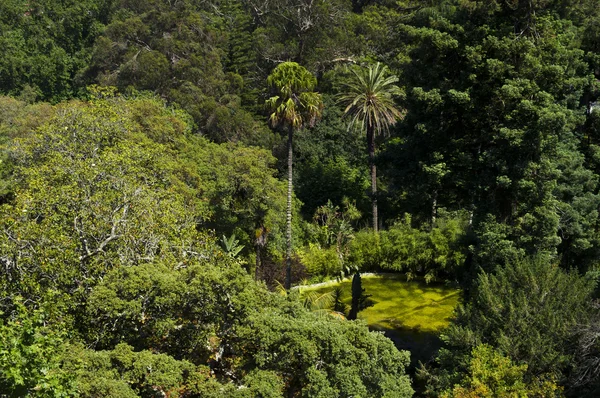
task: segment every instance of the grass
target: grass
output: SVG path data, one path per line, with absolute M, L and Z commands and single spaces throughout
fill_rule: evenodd
M 426 284 L 421 281 L 415 281 L 407 282 L 404 276 L 395 274 L 371 275 L 362 277 L 362 284 L 365 293 L 371 295 L 370 300 L 373 305 L 359 312 L 358 318 L 365 320 L 371 329 L 384 331 L 386 335 L 395 342 L 398 348 L 411 350 L 414 365 L 417 360 L 426 361 L 439 347 L 439 332 L 449 325 L 451 317 L 460 297 L 460 290 L 452 288 L 439 284 Z M 312 291 L 324 293 L 332 290 L 340 285 L 344 293 L 342 301 L 350 307 L 351 299 L 351 280 L 347 279 L 341 282 L 302 288 L 301 293 L 305 294 Z

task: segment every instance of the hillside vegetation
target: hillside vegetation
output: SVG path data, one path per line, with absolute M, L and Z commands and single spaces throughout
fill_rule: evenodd
M 412 395 L 446 397 L 594 397 L 600 395 L 600 289 L 600 9 L 594 0 L 6 0 L 0 7 L 0 396 L 65 397 L 407 397 Z M 349 276 L 355 280 L 347 309 L 333 306 L 318 312 L 289 287 Z M 462 296 L 452 316 L 439 325 L 403 310 L 410 300 L 392 285 L 399 279 L 425 307 L 421 315 L 437 311 L 426 290 L 441 286 L 459 287 Z M 387 338 L 354 317 L 396 328 L 388 319 L 440 333 L 441 347 L 426 354 L 400 337 Z M 360 272 L 394 273 L 378 286 L 358 283 Z M 410 352 L 424 360 L 412 380 L 406 373 Z M 365 293 L 378 303 L 370 308 Z

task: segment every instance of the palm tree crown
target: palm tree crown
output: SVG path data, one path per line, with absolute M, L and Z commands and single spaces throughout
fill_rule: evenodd
M 367 131 L 370 127 L 377 133 L 388 133 L 390 126 L 394 125 L 397 120 L 402 118 L 403 114 L 395 105 L 393 97 L 402 94 L 402 90 L 396 85 L 398 79 L 395 75 L 390 75 L 387 67 L 377 62 L 376 65 L 366 68 L 351 68 L 352 76 L 351 80 L 343 85 L 346 91 L 339 96 L 339 102 L 346 106 L 344 112 L 350 119 L 350 125 L 357 127 L 362 131 Z
M 267 82 L 270 88 L 274 91 L 275 95 L 268 99 L 266 104 L 271 112 L 270 121 L 273 126 L 285 124 L 294 128 L 301 128 L 306 125 L 312 126 L 320 117 L 323 105 L 320 94 L 313 91 L 317 83 L 316 78 L 305 68 L 294 62 L 285 62 L 278 65 L 268 77 Z

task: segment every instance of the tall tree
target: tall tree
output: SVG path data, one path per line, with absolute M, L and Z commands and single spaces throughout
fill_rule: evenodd
M 269 120 L 274 127 L 279 126 L 287 128 L 288 136 L 288 182 L 287 205 L 286 262 L 286 290 L 291 287 L 292 217 L 293 162 L 293 152 L 292 143 L 294 130 L 302 128 L 307 125 L 314 125 L 322 113 L 323 102 L 320 94 L 314 91 L 317 83 L 316 78 L 308 71 L 297 63 L 293 62 L 285 62 L 278 65 L 268 77 L 267 81 L 274 95 L 267 100 L 267 106 L 272 113 Z
M 403 115 L 394 102 L 393 96 L 401 93 L 400 88 L 395 84 L 399 79 L 395 76 L 389 74 L 388 68 L 384 65 L 378 63 L 367 68 L 351 68 L 352 76 L 350 81 L 345 84 L 346 91 L 340 95 L 340 102 L 346 106 L 344 113 L 350 118 L 350 125 L 366 131 L 368 146 L 371 177 L 371 194 L 373 218 L 373 229 L 377 233 L 378 227 L 377 193 L 375 155 L 376 149 L 375 136 L 379 134 L 386 134 L 390 127 Z
M 576 335 L 578 325 L 588 324 L 589 305 L 594 283 L 575 272 L 566 272 L 550 261 L 550 257 L 539 253 L 534 257 L 522 257 L 496 267 L 493 273 L 482 272 L 477 278 L 477 282 L 470 301 L 458 309 L 453 323 L 445 332 L 443 337 L 446 347 L 441 350 L 438 357 L 439 368 L 433 371 L 437 378 L 431 379 L 432 385 L 438 384 L 445 389 L 460 383 L 460 379 L 470 372 L 466 370 L 478 344 L 487 344 L 514 363 L 528 364 L 523 375 L 525 382 L 561 380 L 569 373 L 576 354 L 572 342 Z

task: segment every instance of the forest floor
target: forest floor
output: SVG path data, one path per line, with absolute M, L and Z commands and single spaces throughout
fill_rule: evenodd
M 361 311 L 358 315 L 359 319 L 365 320 L 371 329 L 381 331 L 396 344 L 399 349 L 405 349 L 411 351 L 411 366 L 417 366 L 419 361 L 426 362 L 440 348 L 439 332 L 449 325 L 451 317 L 460 297 L 460 290 L 440 284 L 433 283 L 427 284 L 422 281 L 413 281 L 407 282 L 403 275 L 395 274 L 368 274 L 362 276 L 362 286 L 369 298 L 371 306 Z M 351 279 L 346 279 L 341 282 L 331 282 L 309 286 L 300 287 L 302 294 L 312 291 L 325 293 L 341 285 L 343 292 L 342 301 L 349 306 L 351 302 Z

